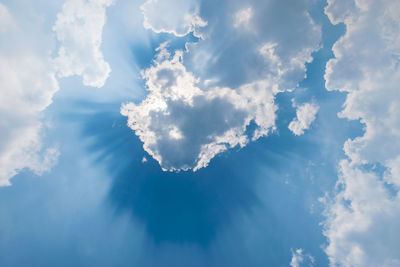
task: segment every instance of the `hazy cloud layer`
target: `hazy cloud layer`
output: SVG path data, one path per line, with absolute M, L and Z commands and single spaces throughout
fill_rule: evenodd
M 142 72 L 149 95 L 139 104 L 130 103 L 123 106 L 121 112 L 128 117 L 128 124 L 144 143 L 144 149 L 158 161 L 164 170 L 196 170 L 207 165 L 215 155 L 235 146 L 243 147 L 251 140 L 255 140 L 270 133 L 275 127 L 275 112 L 274 97 L 277 93 L 295 88 L 305 75 L 305 63 L 311 61 L 311 53 L 319 48 L 320 30 L 313 22 L 306 11 L 311 5 L 311 1 L 301 1 L 292 7 L 282 5 L 279 1 L 271 0 L 259 4 L 256 11 L 250 3 L 223 1 L 215 9 L 215 13 L 202 12 L 202 5 L 208 5 L 207 1 L 201 2 L 199 8 L 202 21 L 207 21 L 201 32 L 202 39 L 195 43 L 188 43 L 185 51 L 178 51 L 171 57 L 164 44 L 160 47 L 153 66 Z M 172 32 L 178 37 L 194 30 L 182 22 L 187 14 L 185 6 L 172 10 L 171 16 L 174 16 L 184 29 L 176 33 L 178 27 L 162 21 L 151 21 L 146 10 L 151 8 L 154 12 L 151 17 L 160 18 L 165 10 L 159 1 L 147 1 L 143 7 L 145 26 L 157 32 Z M 257 129 L 249 136 L 246 129 L 253 120 Z M 278 30 L 266 25 L 279 25 L 286 25 Z M 283 13 L 278 18 L 274 13 Z M 219 12 L 221 8 L 226 8 L 225 12 Z
M 344 108 L 339 116 L 350 119 L 360 119 L 365 126 L 364 135 L 347 141 L 343 147 L 348 158 L 340 163 L 340 178 L 338 182 L 338 191 L 333 201 L 328 203 L 325 233 L 329 242 L 326 250 L 332 265 L 355 266 L 400 266 L 400 257 L 398 251 L 400 244 L 398 223 L 400 218 L 400 175 L 399 171 L 400 159 L 400 70 L 399 66 L 400 58 L 400 2 L 387 0 L 373 1 L 345 1 L 331 0 L 325 11 L 333 23 L 345 23 L 347 30 L 345 36 L 336 43 L 333 49 L 336 58 L 328 62 L 326 72 L 326 85 L 328 90 L 340 90 L 348 93 Z
M 196 36 L 200 37 L 201 36 L 198 32 L 199 28 L 206 26 L 207 22 L 203 20 L 199 15 L 199 5 L 198 1 L 192 0 L 172 0 L 168 1 L 156 0 L 147 0 L 141 7 L 144 19 L 143 25 L 146 29 L 150 29 L 157 33 L 169 33 L 179 37 L 184 36 L 191 32 Z
M 305 63 L 312 60 L 311 53 L 319 48 L 321 33 L 320 27 L 314 23 L 308 12 L 315 2 L 306 0 L 297 1 L 293 4 L 288 4 L 284 1 L 271 0 L 263 1 L 239 1 L 235 0 L 221 1 L 216 6 L 212 0 L 203 0 L 200 9 L 201 18 L 209 23 L 201 31 L 205 39 L 195 43 L 188 44 L 189 52 L 184 57 L 186 67 L 211 85 L 223 87 L 228 86 L 234 89 L 244 84 L 263 79 L 269 79 L 280 90 L 294 89 L 305 76 Z M 213 5 L 212 9 L 206 8 Z

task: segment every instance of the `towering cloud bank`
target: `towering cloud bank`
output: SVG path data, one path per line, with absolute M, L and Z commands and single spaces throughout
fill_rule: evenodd
M 52 38 L 38 30 L 39 26 L 36 22 L 29 22 L 29 14 L 26 20 L 17 20 L 5 5 L 0 4 L 1 21 L 0 36 L 0 115 L 0 186 L 10 185 L 9 179 L 22 169 L 28 168 L 39 175 L 47 170 L 55 163 L 58 152 L 53 148 L 46 148 L 42 146 L 40 135 L 43 125 L 40 120 L 42 111 L 51 103 L 53 94 L 58 90 L 58 84 L 55 78 L 54 72 L 49 55 L 51 51 L 50 46 Z
M 296 108 L 296 118 L 291 121 L 288 127 L 295 135 L 300 135 L 304 134 L 304 131 L 310 128 L 312 124 L 316 117 L 316 115 L 319 109 L 318 105 L 314 103 L 306 103 Z
M 147 96 L 140 104 L 128 103 L 122 106 L 121 113 L 128 116 L 128 124 L 144 143 L 144 149 L 158 161 L 164 170 L 196 170 L 206 166 L 215 155 L 235 146 L 243 147 L 251 140 L 255 140 L 270 133 L 275 128 L 276 108 L 274 98 L 277 93 L 295 88 L 305 75 L 305 63 L 311 61 L 311 53 L 319 48 L 320 36 L 320 29 L 314 24 L 307 12 L 313 1 L 298 1 L 293 5 L 287 5 L 277 0 L 262 1 L 253 9 L 251 2 L 235 1 L 220 1 L 217 6 L 211 1 L 190 1 L 171 10 L 163 8 L 161 1 L 148 0 L 142 7 L 146 27 L 157 32 L 170 32 L 180 37 L 191 32 L 202 37 L 198 42 L 187 44 L 186 51 L 177 51 L 171 55 L 165 44 L 161 46 L 152 66 L 142 72 L 148 92 Z M 176 23 L 172 25 L 157 18 L 162 18 L 163 12 L 173 17 Z M 212 4 L 215 8 L 202 12 L 202 5 L 206 6 Z M 201 10 L 193 16 L 187 16 L 189 10 Z M 249 131 L 248 127 L 253 120 L 255 131 Z M 197 23 L 195 28 L 193 20 L 187 18 L 192 18 Z M 194 9 L 187 6 L 199 6 Z
M 335 58 L 328 62 L 326 70 L 326 86 L 328 90 L 338 90 L 348 93 L 344 109 L 339 115 L 344 118 L 359 120 L 365 125 L 364 135 L 348 141 L 343 146 L 348 159 L 341 161 L 337 193 L 332 202 L 328 203 L 325 226 L 325 234 L 329 242 L 326 250 L 332 265 L 355 266 L 400 266 L 400 257 L 398 250 L 400 243 L 400 234 L 398 224 L 400 220 L 400 72 L 400 2 L 388 0 L 371 1 L 367 0 L 354 1 L 330 0 L 325 11 L 332 23 L 345 23 L 347 32 L 333 47 Z

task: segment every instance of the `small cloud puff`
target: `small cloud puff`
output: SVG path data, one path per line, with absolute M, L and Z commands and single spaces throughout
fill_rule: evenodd
M 144 18 L 143 26 L 147 29 L 149 29 L 157 33 L 169 33 L 179 37 L 183 37 L 191 32 L 197 37 L 202 37 L 198 30 L 208 24 L 199 16 L 198 11 L 199 7 L 197 1 L 189 0 L 175 0 L 169 1 L 151 0 L 147 0 L 141 7 Z
M 174 56 L 169 55 L 164 45 L 152 66 L 144 71 L 143 74 L 149 94 L 140 104 L 128 103 L 122 106 L 121 113 L 128 117 L 128 126 L 134 130 L 144 144 L 144 149 L 161 164 L 162 169 L 171 171 L 192 169 L 195 171 L 202 167 L 206 167 L 214 156 L 228 149 L 236 146 L 243 147 L 250 141 L 245 131 L 250 122 L 254 121 L 257 127 L 252 136 L 253 141 L 266 135 L 275 127 L 275 112 L 274 97 L 276 93 L 267 81 L 259 81 L 244 85 L 237 89 L 213 87 L 207 90 L 203 90 L 198 87 L 200 80 L 191 73 L 187 71 L 182 61 L 182 51 L 177 51 Z
M 327 62 L 325 78 L 327 89 L 347 92 L 344 108 L 339 114 L 343 118 L 359 120 L 365 125 L 363 135 L 346 141 L 344 148 L 347 159 L 340 162 L 338 188 L 331 202 L 327 203 L 325 227 L 324 234 L 329 242 L 325 249 L 332 266 L 400 266 L 400 233 L 398 224 L 400 220 L 400 138 L 400 95 L 399 91 L 400 77 L 399 59 L 400 49 L 400 2 L 391 0 L 359 1 L 329 0 L 325 11 L 332 23 L 345 23 L 346 33 L 333 47 L 334 57 Z M 383 173 L 370 167 L 375 165 L 381 166 Z
M 293 119 L 290 123 L 288 127 L 295 135 L 303 135 L 305 130 L 309 129 L 313 121 L 315 120 L 319 107 L 317 104 L 311 103 L 306 103 L 302 105 L 297 107 L 296 114 L 296 118 Z
M 290 264 L 291 267 L 297 267 L 304 266 L 313 267 L 315 262 L 315 259 L 309 254 L 303 254 L 303 249 L 296 249 L 294 252 L 292 249 L 292 258 Z

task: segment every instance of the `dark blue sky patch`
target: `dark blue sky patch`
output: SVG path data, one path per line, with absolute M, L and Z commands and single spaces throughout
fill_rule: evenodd
M 264 259 L 277 264 L 290 256 L 290 248 L 296 244 L 306 247 L 321 261 L 327 260 L 319 245 L 324 242 L 319 225 L 322 216 L 309 214 L 309 207 L 317 197 L 335 183 L 336 168 L 327 168 L 321 163 L 336 160 L 322 156 L 319 145 L 311 135 L 296 137 L 285 126 L 285 118 L 292 115 L 290 110 L 280 113 L 278 123 L 279 132 L 251 143 L 243 149 L 234 148 L 213 158 L 209 166 L 196 172 L 162 172 L 158 163 L 143 151 L 141 142 L 125 124 L 125 119 L 120 117 L 117 107 L 88 103 L 84 105 L 94 109 L 85 116 L 83 135 L 92 142 L 89 149 L 97 158 L 97 163 L 106 165 L 112 180 L 108 197 L 111 205 L 118 216 L 128 213 L 132 215 L 132 219 L 143 224 L 150 239 L 162 252 L 165 245 L 171 243 L 179 245 L 192 244 L 207 249 L 212 246 L 220 234 L 228 229 L 235 229 L 237 216 L 253 217 L 254 210 L 262 210 L 266 228 L 259 229 L 263 242 L 272 242 Z M 261 201 L 259 193 L 261 183 L 265 186 Z M 314 248 L 307 242 L 310 238 L 315 239 Z M 288 239 L 282 239 L 281 233 L 289 235 Z M 310 174 L 316 176 L 314 181 L 309 180 Z M 228 246 L 227 250 L 235 250 L 234 246 Z M 148 162 L 142 163 L 143 156 L 147 158 Z M 233 242 L 238 242 L 232 233 Z M 306 170 L 304 166 L 308 166 L 311 170 Z
M 131 212 L 134 217 L 145 224 L 149 235 L 157 243 L 168 242 L 187 243 L 195 243 L 206 247 L 213 239 L 218 229 L 229 223 L 234 213 L 239 211 L 250 212 L 253 206 L 259 204 L 253 190 L 255 178 L 251 162 L 246 167 L 241 164 L 242 159 L 238 158 L 234 168 L 226 159 L 217 160 L 206 169 L 202 169 L 196 172 L 163 172 L 157 162 L 144 152 L 141 148 L 142 144 L 130 129 L 125 126 L 125 119 L 117 114 L 99 113 L 87 118 L 85 124 L 84 135 L 88 137 L 94 137 L 94 143 L 89 149 L 94 152 L 99 152 L 98 160 L 105 161 L 113 177 L 112 187 L 110 193 L 110 201 L 115 205 L 117 210 Z M 145 164 L 141 162 L 143 155 L 149 160 Z

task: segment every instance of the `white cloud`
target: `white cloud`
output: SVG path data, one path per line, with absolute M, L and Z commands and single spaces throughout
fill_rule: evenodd
M 303 249 L 297 249 L 294 251 L 292 251 L 292 258 L 290 264 L 291 267 L 309 266 L 310 267 L 314 266 L 315 260 L 310 254 L 303 254 Z
M 217 5 L 210 1 L 180 3 L 181 1 L 173 2 L 172 7 L 166 7 L 167 3 L 159 1 L 147 1 L 142 7 L 145 18 L 155 32 L 170 32 L 181 37 L 194 29 L 177 15 L 193 12 L 209 25 L 201 30 L 205 37 L 194 43 L 187 43 L 185 52 L 177 51 L 172 57 L 166 49 L 166 44 L 161 45 L 155 58 L 154 65 L 142 72 L 149 95 L 139 104 L 129 103 L 122 106 L 121 113 L 128 116 L 128 125 L 142 141 L 144 149 L 159 162 L 163 170 L 197 170 L 208 165 L 214 156 L 230 148 L 244 146 L 250 141 L 267 135 L 275 129 L 276 108 L 274 101 L 276 93 L 294 89 L 305 76 L 305 63 L 312 60 L 311 53 L 319 48 L 320 30 L 313 22 L 307 12 L 312 3 L 307 0 L 301 1 L 295 6 L 282 5 L 280 1 L 275 0 L 268 3 L 260 3 L 260 8 L 252 10 L 251 24 L 256 34 L 252 38 L 248 38 L 248 31 L 237 31 L 233 26 L 232 15 L 247 4 L 242 1 L 222 1 Z M 197 13 L 201 5 L 213 4 L 213 8 L 203 14 Z M 277 32 L 267 25 L 277 25 L 285 19 L 284 27 Z M 248 135 L 247 128 L 252 120 L 257 128 Z M 270 10 L 272 4 L 276 10 Z M 281 16 L 275 15 L 282 12 Z
M 16 20 L 5 5 L 0 4 L 2 19 L 6 18 L 7 23 L 3 24 L 0 33 L 0 39 L 8 41 L 0 43 L 0 118 L 0 186 L 10 185 L 9 179 L 23 168 L 28 168 L 37 174 L 41 174 L 51 168 L 56 162 L 58 153 L 55 148 L 43 146 L 41 139 L 41 133 L 44 126 L 41 121 L 41 112 L 51 104 L 53 94 L 58 90 L 58 84 L 54 76 L 54 70 L 49 55 L 51 51 L 51 36 L 45 34 L 40 30 L 42 24 L 31 20 L 28 14 L 25 20 Z
M 7 7 L 4 5 L 0 3 L 0 32 L 4 32 L 9 30 L 9 29 L 14 23 L 12 17 L 9 12 Z
M 338 190 L 332 202 L 328 204 L 326 213 L 325 232 L 329 242 L 326 250 L 332 265 L 355 266 L 400 266 L 400 257 L 398 250 L 400 243 L 400 232 L 398 226 L 400 215 L 400 175 L 398 167 L 400 163 L 400 66 L 400 2 L 387 0 L 373 1 L 341 1 L 329 0 L 326 12 L 333 23 L 346 23 L 346 34 L 334 46 L 335 59 L 329 60 L 326 70 L 326 85 L 328 90 L 340 90 L 348 93 L 343 111 L 339 115 L 344 118 L 361 120 L 365 127 L 364 135 L 347 141 L 343 147 L 349 160 L 344 160 L 340 166 L 341 175 L 338 184 Z M 371 168 L 375 163 L 386 168 L 384 172 Z
M 62 56 L 54 60 L 51 57 L 56 41 L 50 26 L 53 22 L 53 9 L 59 6 L 55 1 L 48 4 L 39 4 L 28 1 L 15 2 L 11 5 L 14 9 L 10 10 L 5 4 L 0 4 L 0 39 L 7 42 L 0 42 L 0 134 L 0 186 L 10 185 L 10 179 L 23 169 L 27 168 L 38 175 L 50 170 L 56 163 L 59 152 L 56 147 L 43 142 L 44 131 L 51 125 L 43 119 L 43 112 L 52 102 L 53 95 L 58 91 L 59 85 L 56 76 L 57 70 L 61 75 L 78 74 L 83 76 L 84 83 L 96 86 L 101 86 L 109 72 L 108 64 L 104 62 L 99 48 L 101 41 L 101 30 L 104 24 L 104 7 L 110 5 L 111 1 L 91 1 L 87 2 L 67 0 L 63 8 L 63 12 L 58 15 L 56 24 L 53 28 L 62 44 L 60 49 Z
M 319 106 L 313 103 L 306 103 L 302 105 L 297 107 L 296 114 L 296 118 L 293 119 L 290 123 L 288 127 L 295 135 L 300 135 L 304 134 L 304 130 L 305 130 L 309 129 L 312 123 L 315 119 L 317 113 L 319 109 Z
M 147 0 L 141 7 L 144 18 L 143 24 L 146 29 L 150 29 L 157 33 L 169 33 L 179 37 L 185 36 L 191 32 L 198 37 L 202 37 L 198 30 L 207 25 L 207 22 L 202 19 L 199 15 L 199 6 L 197 1 L 189 0 L 174 0 L 170 1 L 154 0 Z
M 253 136 L 256 139 L 267 134 L 274 128 L 275 114 L 275 106 L 273 102 L 275 93 L 266 81 L 260 81 L 244 85 L 237 90 L 215 87 L 205 91 L 201 90 L 198 86 L 199 80 L 192 73 L 188 72 L 182 62 L 182 52 L 178 50 L 174 56 L 170 57 L 164 46 L 159 52 L 163 57 L 159 57 L 150 68 L 146 69 L 143 73 L 149 93 L 146 99 L 138 105 L 132 103 L 124 104 L 120 112 L 128 118 L 128 124 L 140 138 L 144 144 L 144 149 L 159 162 L 163 170 L 185 170 L 193 168 L 195 170 L 207 166 L 209 162 L 215 155 L 235 146 L 243 147 L 248 141 L 245 131 L 251 120 L 255 121 L 258 127 Z
M 57 67 L 59 77 L 67 77 L 73 75 L 80 75 L 83 79 L 83 84 L 87 86 L 102 87 L 106 81 L 111 71 L 109 64 L 105 61 L 100 48 L 102 41 L 102 32 L 106 19 L 106 8 L 112 4 L 114 0 L 66 0 L 61 11 L 57 16 L 57 20 L 53 28 L 56 33 L 57 38 L 61 43 L 55 63 Z
M 328 237 L 329 243 L 325 250 L 329 257 L 332 266 L 399 266 L 400 262 L 398 251 L 400 243 L 398 223 L 400 219 L 400 197 L 398 193 L 391 195 L 380 175 L 372 171 L 368 171 L 359 166 L 352 164 L 347 160 L 343 160 L 340 165 L 340 175 L 337 186 L 344 189 L 338 191 L 332 202 L 328 204 L 327 217 L 324 234 Z

